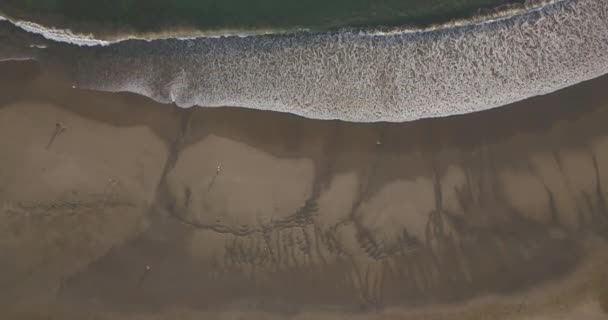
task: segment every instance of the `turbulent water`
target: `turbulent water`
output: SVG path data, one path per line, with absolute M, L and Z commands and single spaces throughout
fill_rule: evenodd
M 487 22 L 416 32 L 395 32 L 388 34 L 364 32 L 304 33 L 242 37 L 203 38 L 185 40 L 169 39 L 151 41 L 131 40 L 88 47 L 55 43 L 34 52 L 37 59 L 61 65 L 73 74 L 75 86 L 98 90 L 135 92 L 165 103 L 173 102 L 182 107 L 198 106 L 235 106 L 288 112 L 312 118 L 365 122 L 380 121 L 404 121 L 472 112 L 497 107 L 540 94 L 544 94 L 608 73 L 608 0 L 562 0 L 531 11 Z

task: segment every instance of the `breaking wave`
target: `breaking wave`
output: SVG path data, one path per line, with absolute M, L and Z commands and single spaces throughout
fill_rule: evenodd
M 356 31 L 281 34 L 232 37 L 156 40 L 152 41 L 128 40 L 86 47 L 64 44 L 54 44 L 38 53 L 38 59 L 61 63 L 72 72 L 76 86 L 103 91 L 128 91 L 144 95 L 165 103 L 174 103 L 181 107 L 202 106 L 210 107 L 232 106 L 288 112 L 312 118 L 363 122 L 386 121 L 396 122 L 466 113 L 497 107 L 540 94 L 545 94 L 608 73 L 608 0 L 563 0 L 535 9 L 490 21 L 417 31 L 372 32 Z

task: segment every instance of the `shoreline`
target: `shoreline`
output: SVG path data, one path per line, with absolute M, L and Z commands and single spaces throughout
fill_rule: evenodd
M 150 97 L 162 103 L 173 103 L 186 109 L 193 106 L 218 107 L 227 105 L 285 112 L 318 119 L 337 119 L 355 122 L 401 122 L 473 112 L 493 108 L 534 96 L 546 94 L 565 87 L 606 74 L 608 70 L 608 26 L 603 15 L 607 4 L 601 0 L 577 0 L 560 2 L 504 20 L 419 33 L 407 33 L 378 36 L 371 34 L 329 34 L 273 35 L 242 38 L 197 39 L 193 40 L 126 41 L 105 47 L 78 48 L 65 46 L 58 51 L 41 51 L 42 56 L 70 56 L 77 65 L 66 64 L 66 69 L 73 73 L 75 85 L 82 88 L 114 92 L 128 91 Z
M 377 22 L 368 24 L 347 24 L 330 27 L 317 27 L 304 25 L 282 26 L 269 27 L 265 26 L 239 27 L 234 28 L 225 26 L 202 28 L 204 27 L 173 24 L 158 26 L 158 30 L 139 30 L 125 25 L 107 24 L 88 25 L 81 23 L 69 22 L 47 16 L 36 19 L 31 17 L 27 18 L 26 14 L 22 13 L 15 15 L 3 14 L 7 17 L 16 17 L 10 21 L 23 21 L 23 23 L 44 25 L 61 30 L 73 30 L 75 34 L 95 34 L 96 39 L 113 41 L 138 38 L 150 40 L 171 37 L 187 37 L 185 38 L 245 34 L 266 34 L 271 33 L 278 34 L 309 30 L 315 32 L 333 32 L 345 29 L 370 30 L 384 28 L 393 29 L 401 27 L 410 30 L 422 30 L 430 28 L 437 28 L 443 25 L 476 22 L 531 9 L 560 0 L 538 0 L 522 2 L 518 0 L 499 4 L 492 8 L 483 8 L 465 15 L 461 13 L 456 17 L 419 24 L 405 21 L 397 24 L 393 23 L 389 25 Z
M 541 0 L 528 5 L 514 6 L 501 6 L 501 10 L 488 13 L 475 15 L 468 18 L 454 19 L 446 22 L 431 24 L 424 26 L 381 26 L 343 27 L 326 30 L 314 30 L 307 28 L 277 29 L 266 29 L 262 28 L 254 30 L 242 29 L 231 29 L 203 30 L 185 27 L 168 27 L 159 32 L 140 32 L 129 30 L 121 32 L 113 31 L 95 32 L 95 27 L 79 31 L 78 29 L 57 27 L 53 25 L 47 26 L 31 21 L 12 18 L 0 11 L 0 21 L 8 21 L 12 24 L 28 32 L 41 35 L 49 40 L 87 46 L 99 45 L 104 46 L 131 40 L 142 40 L 149 41 L 174 39 L 183 40 L 192 40 L 200 38 L 247 37 L 270 35 L 285 35 L 301 33 L 317 34 L 346 33 L 359 33 L 383 36 L 410 33 L 422 33 L 445 29 L 464 27 L 494 22 L 541 9 L 545 6 L 568 0 Z
M 113 92 L 131 92 L 150 97 L 161 103 L 171 103 L 184 108 L 196 106 L 211 107 L 233 106 L 290 113 L 317 119 L 337 119 L 355 122 L 402 122 L 474 112 L 497 107 L 534 96 L 546 94 L 577 83 L 598 77 L 608 72 L 608 25 L 605 19 L 606 3 L 601 0 L 563 0 L 521 14 L 487 22 L 421 32 L 381 33 L 307 33 L 237 37 L 157 40 L 153 41 L 127 40 L 109 45 L 80 46 L 50 41 L 3 22 L 9 30 L 7 58 L 17 58 L 20 49 L 26 57 L 34 57 L 49 67 L 63 68 L 72 77 L 73 87 Z M 13 38 L 20 36 L 24 39 L 10 44 Z M 57 34 L 46 37 L 63 37 Z

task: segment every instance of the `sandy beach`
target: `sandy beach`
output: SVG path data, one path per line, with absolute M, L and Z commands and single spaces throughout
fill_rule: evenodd
M 608 76 L 553 93 L 494 110 L 460 116 L 403 123 L 352 123 L 306 119 L 290 114 L 232 108 L 202 108 L 182 109 L 131 94 L 105 93 L 74 89 L 62 74 L 51 73 L 32 62 L 0 63 L 0 319 L 535 319 L 605 319 L 608 313 L 608 193 Z

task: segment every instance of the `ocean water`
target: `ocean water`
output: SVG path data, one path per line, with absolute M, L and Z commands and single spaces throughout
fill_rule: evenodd
M 522 4 L 525 0 L 332 0 L 171 0 L 106 0 L 102 1 L 84 0 L 2 0 L 0 4 L 0 10 L 17 14 L 25 18 L 54 18 L 53 20 L 79 25 L 86 24 L 96 24 L 108 27 L 128 28 L 138 31 L 157 31 L 163 28 L 174 26 L 189 26 L 205 30 L 230 29 L 248 30 L 255 29 L 302 29 L 323 30 L 348 26 L 391 25 L 423 25 L 448 21 L 452 19 L 469 17 L 481 9 L 487 9 L 507 4 Z
M 561 0 L 536 9 L 489 21 L 425 30 L 384 33 L 373 30 L 343 31 L 314 33 L 308 32 L 240 37 L 198 38 L 194 39 L 128 40 L 115 43 L 88 43 L 83 46 L 35 38 L 36 46 L 23 49 L 42 62 L 60 66 L 72 75 L 75 87 L 115 92 L 120 91 L 134 92 L 165 103 L 174 103 L 181 107 L 202 106 L 209 107 L 234 106 L 293 113 L 311 118 L 366 122 L 384 121 L 397 122 L 473 112 L 501 106 L 530 97 L 551 92 L 608 73 L 608 0 Z M 17 25 L 22 32 L 28 28 Z

